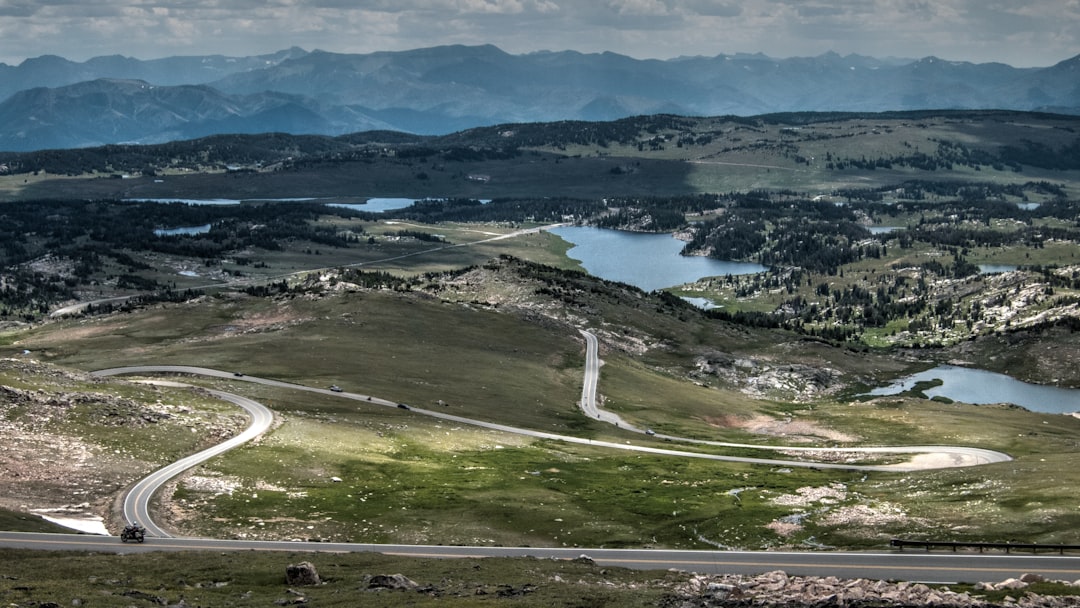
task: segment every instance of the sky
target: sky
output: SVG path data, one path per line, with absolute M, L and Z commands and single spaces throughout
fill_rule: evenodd
M 0 0 L 0 62 L 15 65 L 32 56 L 57 55 L 77 61 L 114 53 L 144 60 L 174 55 L 257 55 L 291 47 L 345 53 L 406 50 L 449 44 L 493 44 L 512 54 L 570 50 L 588 53 L 610 51 L 641 59 L 760 52 L 775 58 L 815 56 L 830 51 L 879 57 L 923 58 L 931 55 L 950 61 L 999 62 L 1018 67 L 1045 67 L 1080 54 L 1080 0 L 173 0 Z

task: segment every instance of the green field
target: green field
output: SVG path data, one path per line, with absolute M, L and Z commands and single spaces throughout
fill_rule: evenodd
M 676 585 L 687 583 L 689 575 L 682 573 L 602 568 L 590 562 L 519 559 L 448 560 L 414 559 L 373 554 L 231 553 L 153 553 L 122 555 L 93 555 L 3 550 L 0 555 L 9 565 L 0 587 L 0 599 L 12 605 L 85 605 L 136 606 L 140 605 L 259 606 L 294 604 L 352 607 L 515 605 L 524 607 L 559 606 L 655 606 L 673 593 Z M 286 585 L 286 566 L 308 561 L 316 568 L 324 584 L 306 587 Z M 383 589 L 370 587 L 372 576 L 401 574 L 418 586 L 413 589 Z
M 754 435 L 741 423 L 756 417 L 809 423 L 812 432 L 847 436 L 851 445 L 960 444 L 1003 450 L 1017 457 L 1015 462 L 963 470 L 900 474 L 867 474 L 743 465 L 623 453 L 521 437 L 444 423 L 362 402 L 227 381 L 212 384 L 256 398 L 278 411 L 282 424 L 261 441 L 204 464 L 175 489 L 173 523 L 182 533 L 197 535 L 451 544 L 772 548 L 814 543 L 843 547 L 879 547 L 891 536 L 1076 543 L 1070 489 L 1079 480 L 1071 466 L 1080 420 L 1010 410 L 897 398 L 869 403 L 822 399 L 802 403 L 755 399 L 722 384 L 700 386 L 679 372 L 697 347 L 721 339 L 752 352 L 786 351 L 792 357 L 869 370 L 889 359 L 803 343 L 775 343 L 765 334 L 741 334 L 700 319 L 673 317 L 662 332 L 683 346 L 638 358 L 607 351 L 599 388 L 606 406 L 640 425 L 687 436 L 777 445 L 786 441 L 782 435 Z M 529 322 L 509 313 L 411 292 L 361 291 L 272 298 L 221 296 L 125 314 L 47 324 L 17 337 L 5 355 L 25 348 L 42 361 L 89 370 L 138 363 L 201 365 L 320 387 L 337 384 L 346 390 L 489 421 L 609 441 L 647 441 L 584 417 L 576 410 L 584 361 L 582 341 L 570 324 Z M 644 322 L 631 309 L 607 300 L 608 316 L 633 325 Z M 826 491 L 828 499 L 803 499 L 815 491 Z M 971 526 L 972 513 L 980 513 L 984 526 Z M 919 487 L 916 504 L 903 494 Z M 1038 504 L 1039 520 L 1029 519 L 1032 504 Z M 795 530 L 779 524 L 795 520 L 802 522 Z

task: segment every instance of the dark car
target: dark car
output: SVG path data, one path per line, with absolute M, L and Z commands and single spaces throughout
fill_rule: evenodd
M 243 373 L 239 372 L 233 372 L 233 375 L 236 377 L 243 377 L 244 375 Z
M 408 410 L 410 409 L 408 405 L 403 403 L 399 403 L 398 402 L 397 407 L 401 409 Z

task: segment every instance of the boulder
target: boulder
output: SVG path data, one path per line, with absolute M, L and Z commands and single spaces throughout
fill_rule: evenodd
M 999 583 L 994 586 L 995 590 L 1012 590 L 1021 589 L 1027 587 L 1027 583 L 1015 578 L 1010 578 Z
M 368 589 L 374 589 L 411 590 L 417 589 L 420 585 L 399 573 L 391 575 L 372 575 L 368 582 Z
M 296 564 L 291 564 L 286 567 L 286 583 L 291 586 L 317 585 L 321 584 L 321 580 L 314 565 L 307 561 Z

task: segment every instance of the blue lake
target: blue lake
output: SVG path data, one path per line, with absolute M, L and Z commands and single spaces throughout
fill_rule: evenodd
M 158 229 L 154 230 L 154 235 L 159 236 L 192 235 L 209 233 L 211 227 L 210 223 L 201 226 L 185 227 L 181 227 L 169 229 Z
M 366 203 L 326 203 L 330 206 L 351 208 L 350 210 L 362 211 L 377 213 L 388 211 L 400 210 L 416 202 L 416 199 L 380 199 L 368 199 Z M 124 199 L 127 201 L 143 203 L 183 203 L 191 205 L 238 205 L 243 202 L 239 199 Z M 320 199 L 308 198 L 310 199 L 244 199 L 245 201 L 293 203 L 314 202 L 319 202 Z
M 370 198 L 367 202 L 362 204 L 340 203 L 331 203 L 327 206 L 342 207 L 358 211 L 375 213 L 403 209 L 412 206 L 418 199 L 406 198 Z
M 241 200 L 231 199 L 189 199 L 167 198 L 135 198 L 133 199 L 124 199 L 125 202 L 141 202 L 164 203 L 184 203 L 190 205 L 233 205 L 240 204 Z
M 939 379 L 942 384 L 923 392 L 929 397 L 941 396 L 957 401 L 976 404 L 1011 403 L 1032 411 L 1046 413 L 1068 413 L 1080 411 L 1080 390 L 1068 389 L 1025 383 L 1005 375 L 987 371 L 948 365 L 943 365 L 902 379 L 888 386 L 872 390 L 869 394 L 877 396 L 897 394 L 910 389 L 918 382 Z
M 650 291 L 694 282 L 705 277 L 750 274 L 766 271 L 767 267 L 752 263 L 722 261 L 699 256 L 681 256 L 684 243 L 667 234 L 636 233 L 591 227 L 563 226 L 549 231 L 574 245 L 568 252 L 569 257 L 580 262 L 587 272 L 604 279 L 626 283 Z
M 329 203 L 328 206 L 342 207 L 360 211 L 375 213 L 403 209 L 411 206 L 420 200 L 444 200 L 436 198 L 421 199 L 407 198 L 369 198 L 366 203 Z M 489 199 L 474 199 L 485 204 L 491 201 Z

